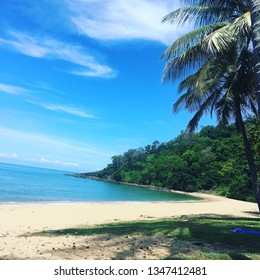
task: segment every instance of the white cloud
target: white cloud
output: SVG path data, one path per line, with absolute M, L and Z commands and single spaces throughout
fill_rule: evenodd
M 0 44 L 10 47 L 14 50 L 25 55 L 37 58 L 43 58 L 61 60 L 75 64 L 79 67 L 79 70 L 69 71 L 70 73 L 78 75 L 82 75 L 95 77 L 112 78 L 115 76 L 115 71 L 111 68 L 98 62 L 94 56 L 87 54 L 85 50 L 81 47 L 77 45 L 68 44 L 51 38 L 36 37 L 31 34 L 24 33 L 20 32 L 11 31 L 9 32 L 10 38 L 6 39 L 0 37 Z
M 95 71 L 84 71 L 86 70 L 80 71 L 71 71 L 71 73 L 76 75 L 83 76 L 92 77 L 96 77 L 103 76 L 105 78 L 109 78 L 109 79 L 113 78 L 117 76 L 117 71 L 114 71 L 114 70 L 111 72 L 109 67 L 96 67 Z
M 19 159 L 21 160 L 19 161 L 27 162 L 27 165 L 29 161 L 30 165 L 32 163 L 36 164 L 38 163 L 42 163 L 49 166 L 51 165 L 55 165 L 61 167 L 80 167 L 80 164 L 76 163 L 69 162 L 65 162 L 57 160 L 51 160 L 44 157 L 38 158 L 32 158 L 24 157 Z
M 60 104 L 42 103 L 29 100 L 26 100 L 27 102 L 40 106 L 45 109 L 58 112 L 61 112 L 77 116 L 85 118 L 96 119 L 98 118 L 92 114 L 90 114 L 86 112 L 81 109 L 74 106 L 72 106 L 64 105 Z
M 43 157 L 41 157 L 40 162 L 44 162 L 45 163 L 59 165 L 63 166 L 67 166 L 78 167 L 79 165 L 80 164 L 67 162 L 63 162 L 56 160 L 50 160 Z
M 18 157 L 19 156 L 15 153 L 12 153 L 0 152 L 0 158 L 11 159 L 17 159 Z
M 42 106 L 47 109 L 50 110 L 54 111 L 63 112 L 73 115 L 80 116 L 80 117 L 96 119 L 97 117 L 93 116 L 95 115 L 89 114 L 87 113 L 78 108 L 70 106 L 54 104 L 43 104 Z
M 0 83 L 0 92 L 5 92 L 5 93 L 17 95 L 22 94 L 26 92 L 27 92 L 27 90 L 21 87 L 19 87 L 11 85 L 4 84 Z
M 71 20 L 76 26 L 80 32 L 98 40 L 116 40 L 139 39 L 145 39 L 158 41 L 164 44 L 168 44 L 178 37 L 181 33 L 186 31 L 184 26 L 183 30 L 175 26 L 171 26 L 168 24 L 162 24 L 161 21 L 163 17 L 180 6 L 179 1 L 159 0 L 104 0 L 66 0 L 66 1 L 71 12 Z

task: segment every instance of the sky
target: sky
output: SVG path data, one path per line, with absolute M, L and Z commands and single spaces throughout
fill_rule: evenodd
M 190 30 L 189 26 L 175 26 L 161 23 L 161 19 L 167 14 L 181 6 L 180 1 L 157 0 L 2 0 L 0 6 L 0 162 L 80 172 L 100 170 L 110 163 L 112 156 L 122 154 L 129 149 L 143 147 L 156 140 L 163 142 L 173 140 L 186 126 L 192 115 L 185 112 L 172 113 L 172 106 L 178 97 L 177 92 L 178 83 L 162 84 L 161 79 L 165 61 L 160 58 L 168 45 L 176 39 Z M 212 120 L 207 116 L 202 119 L 200 125 L 213 124 Z

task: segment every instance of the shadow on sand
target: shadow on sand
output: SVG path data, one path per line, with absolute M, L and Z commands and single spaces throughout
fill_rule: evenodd
M 202 217 L 198 216 L 182 216 L 184 217 L 171 219 L 113 223 L 89 227 L 73 228 L 45 231 L 34 233 L 33 236 L 59 237 L 60 236 L 77 236 L 85 239 L 84 242 L 75 245 L 75 248 L 60 248 L 54 252 L 58 258 L 67 255 L 79 259 L 89 258 L 94 259 L 165 259 L 231 259 L 235 260 L 260 259 L 260 236 L 230 232 L 231 227 L 241 227 L 253 230 L 260 230 L 259 218 L 234 218 L 227 216 Z M 108 247 L 110 254 L 107 254 Z

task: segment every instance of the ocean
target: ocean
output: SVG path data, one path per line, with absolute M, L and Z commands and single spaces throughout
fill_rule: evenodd
M 114 202 L 119 201 L 123 202 L 154 201 L 180 201 L 195 200 L 191 196 L 147 189 L 146 188 L 126 185 L 78 178 L 70 176 L 65 176 L 65 174 L 73 174 L 70 172 L 17 165 L 0 163 L 0 204 L 19 203 L 46 203 L 69 202 Z

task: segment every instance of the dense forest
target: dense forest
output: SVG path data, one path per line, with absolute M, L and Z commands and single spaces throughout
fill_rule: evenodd
M 150 145 L 136 149 L 130 149 L 123 154 L 112 157 L 112 163 L 102 170 L 97 172 L 79 174 L 76 176 L 85 177 L 94 177 L 104 180 L 109 180 L 146 185 L 151 185 L 159 187 L 189 192 L 198 191 L 212 191 L 217 194 L 237 199 L 249 201 L 256 201 L 250 183 L 248 165 L 245 156 L 244 148 L 241 134 L 237 132 L 235 125 L 231 125 L 226 127 L 216 126 L 207 126 L 202 128 L 200 132 L 191 134 L 183 132 L 172 141 L 161 143 L 155 141 Z M 251 132 L 252 146 L 255 142 L 255 148 L 258 149 L 258 136 L 255 132 L 254 126 Z M 260 162 L 258 154 L 256 160 L 258 167 Z

